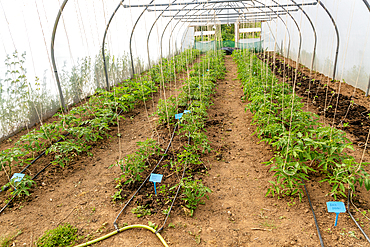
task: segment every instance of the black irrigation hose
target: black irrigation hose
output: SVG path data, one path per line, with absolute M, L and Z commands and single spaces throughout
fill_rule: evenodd
M 167 153 L 172 143 L 175 133 L 178 123 L 176 123 L 174 130 L 169 143 L 163 155 L 157 164 L 152 170 L 145 180 L 144 181 L 133 195 L 126 203 L 124 207 L 121 210 L 117 216 L 114 222 L 113 223 L 114 228 L 116 229 L 119 234 L 119 229 L 117 223 L 116 223 L 118 219 L 121 214 L 132 200 L 135 196 L 141 189 L 146 182 L 150 177 L 151 173 L 153 173 L 158 166 L 162 161 L 164 157 Z
M 366 233 L 364 231 L 358 223 L 353 216 L 350 211 L 350 197 L 351 199 L 350 188 L 348 191 L 347 209 L 347 211 L 351 218 L 357 226 L 364 236 L 369 243 L 370 243 L 370 240 Z
M 28 167 L 34 163 L 46 153 L 47 149 L 49 149 L 53 144 L 52 145 L 48 145 L 50 146 L 46 149 L 33 160 L 23 169 L 19 172 L 22 173 L 28 168 Z M 1 192 L 5 191 L 9 189 L 9 186 L 4 186 L 6 187 L 1 187 L 4 189 L 0 189 L 0 193 Z M 54 144 L 59 142 L 65 139 L 63 138 L 66 137 L 70 134 L 68 133 L 64 135 L 65 136 L 61 138 L 56 142 Z
M 20 192 L 16 192 L 15 194 L 8 202 L 0 211 L 0 215 L 3 212 L 14 199 L 18 194 Z M 39 174 L 41 174 L 45 169 L 49 167 L 52 163 L 50 163 L 47 165 L 42 169 L 35 175 L 33 176 L 31 180 L 33 180 L 37 178 Z
M 43 168 L 35 175 L 30 179 L 33 180 L 35 179 L 51 165 L 53 163 L 50 163 Z M 45 150 L 28 165 L 21 171 L 21 173 L 25 171 L 28 167 L 36 161 L 43 155 L 46 153 L 46 150 Z M 2 213 L 13 200 L 17 195 L 18 193 L 17 191 L 16 193 L 9 201 L 0 211 L 0 215 Z M 56 143 L 60 142 L 61 141 L 65 139 L 62 136 Z M 7 190 L 10 187 L 6 186 L 3 190 L 0 190 L 0 192 L 3 191 Z M 122 108 L 118 114 L 118 117 L 123 111 L 123 110 Z M 64 137 L 66 137 L 71 133 L 66 133 L 68 134 L 64 134 Z M 49 147 L 47 149 L 51 147 L 49 145 Z M 163 157 L 162 158 L 163 160 Z
M 182 175 L 177 191 L 170 207 L 167 214 L 164 222 L 161 228 L 160 228 L 155 232 L 158 233 L 163 230 L 164 227 L 168 219 L 173 206 L 176 199 L 180 190 L 181 186 L 181 181 L 183 180 L 187 166 L 186 168 L 186 164 L 185 164 Z M 191 139 L 189 136 L 188 140 L 188 144 L 190 143 L 190 139 Z
M 304 187 L 309 203 L 311 209 L 313 214 L 315 224 L 317 229 L 318 235 L 320 242 L 321 246 L 324 247 L 323 239 L 322 238 L 318 223 L 316 217 L 313 207 L 311 202 L 310 197 L 307 190 L 306 186 L 303 180 L 304 179 L 301 179 L 302 183 L 303 183 Z

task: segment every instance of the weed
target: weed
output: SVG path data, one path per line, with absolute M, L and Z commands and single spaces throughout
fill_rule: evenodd
M 73 245 L 74 244 L 76 239 L 77 239 L 77 228 L 74 227 L 67 223 L 68 224 L 61 225 L 54 229 L 46 231 L 36 242 L 36 246 L 41 247 L 47 247 L 60 246 L 60 247 Z
M 149 216 L 151 215 L 151 211 L 150 209 L 146 209 L 146 206 L 137 206 L 136 208 L 132 208 L 131 211 L 132 213 L 136 215 L 136 217 L 140 218 L 140 217 L 148 215 Z
M 158 227 L 159 226 L 154 223 L 150 221 L 148 221 L 148 226 L 152 227 L 154 230 L 157 230 Z
M 22 232 L 20 229 L 18 232 L 12 235 L 6 236 L 0 238 L 0 247 L 8 247 L 13 246 L 12 244 L 15 239 L 15 238 L 21 234 L 22 234 Z

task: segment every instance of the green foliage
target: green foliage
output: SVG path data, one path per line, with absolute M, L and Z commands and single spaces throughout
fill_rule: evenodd
M 31 178 L 29 175 L 25 175 L 21 181 L 19 182 L 15 182 L 11 180 L 11 181 L 6 185 L 11 186 L 17 190 L 12 191 L 11 194 L 13 195 L 17 194 L 16 195 L 20 197 L 20 196 L 24 195 L 28 196 L 29 194 L 29 190 L 34 183 L 35 185 L 35 183 Z
M 4 150 L 0 152 L 0 170 L 7 169 L 11 173 L 13 167 L 17 165 L 22 166 L 27 163 L 37 155 L 45 151 L 45 154 L 52 157 L 51 163 L 64 167 L 73 161 L 74 157 L 83 153 L 88 153 L 92 143 L 109 136 L 110 126 L 115 125 L 122 117 L 119 113 L 129 112 L 141 101 L 148 100 L 157 89 L 156 81 L 144 75 L 123 81 L 123 74 L 117 78 L 122 78 L 122 83 L 108 91 L 98 89 L 95 95 L 89 98 L 86 104 L 71 109 L 68 113 L 56 114 L 57 120 L 53 123 L 41 125 L 40 130 L 34 130 L 21 137 L 14 147 Z M 162 77 L 163 67 L 166 79 L 174 79 L 172 71 L 183 72 L 187 67 L 200 53 L 196 50 L 187 50 L 171 60 L 163 60 L 158 71 L 158 65 L 148 72 L 155 78 Z M 91 68 L 91 62 L 88 58 L 79 62 L 78 66 L 73 68 L 71 77 L 64 72 L 64 80 L 69 80 L 71 91 L 68 92 L 72 102 L 76 102 L 75 95 L 81 94 L 81 84 L 86 84 L 87 80 L 91 79 L 88 75 Z M 27 85 L 23 66 L 24 60 L 24 54 L 21 59 L 18 54 L 14 54 L 14 61 L 9 57 L 7 61 L 9 69 L 8 73 L 12 75 L 6 81 L 19 80 L 11 83 L 18 85 L 13 93 L 21 95 L 19 90 L 25 90 Z M 145 157 L 139 157 L 135 156 L 127 157 L 129 163 L 127 173 L 129 179 L 141 179 L 140 174 L 147 165 L 143 161 Z M 124 60 L 112 57 L 107 52 L 107 61 L 110 65 L 108 74 L 118 73 L 117 68 L 128 68 Z M 104 78 L 95 69 L 95 80 L 100 80 Z M 22 102 L 26 102 L 26 97 L 28 92 L 24 92 Z M 26 158 L 30 154 L 33 158 Z M 69 133 L 68 138 L 64 133 Z M 96 83 L 99 88 L 100 83 Z M 14 108 L 9 105 L 9 109 Z
M 204 204 L 203 198 L 205 197 L 209 200 L 209 196 L 206 194 L 213 192 L 209 188 L 203 185 L 200 180 L 192 180 L 188 178 L 185 178 L 181 183 L 181 185 L 183 189 L 183 194 L 184 198 L 181 199 L 185 201 L 186 207 L 190 209 L 191 211 L 190 216 L 193 216 L 194 210 L 197 208 L 198 204 Z
M 149 216 L 151 215 L 151 211 L 150 209 L 146 209 L 146 206 L 137 206 L 136 208 L 132 208 L 131 211 L 132 213 L 136 215 L 136 217 L 140 218 L 140 217 L 148 215 Z
M 17 233 L 9 235 L 10 236 L 4 236 L 0 237 L 0 247 L 7 247 L 14 246 L 13 243 L 16 237 L 20 235 L 21 233 L 22 235 L 22 231 L 20 229 Z
M 222 24 L 221 27 L 221 32 L 222 40 L 226 40 L 235 41 L 235 29 L 234 24 Z
M 191 139 L 190 143 L 185 145 L 181 151 L 176 154 L 176 158 L 170 161 L 170 169 L 178 173 L 184 170 L 187 166 L 194 165 L 202 165 L 200 154 L 211 150 L 207 137 L 204 131 L 205 122 L 207 118 L 207 109 L 211 104 L 211 96 L 216 86 L 215 81 L 225 75 L 225 68 L 223 60 L 224 53 L 217 51 L 210 51 L 202 57 L 200 63 L 195 64 L 189 78 L 185 83 L 177 99 L 175 97 L 171 97 L 165 101 L 160 101 L 156 113 L 159 117 L 161 123 L 174 123 L 174 116 L 178 111 L 177 101 L 180 106 L 186 106 L 190 113 L 185 113 L 181 119 L 178 133 Z M 116 164 L 120 166 L 124 174 L 118 179 L 117 192 L 112 196 L 114 200 L 121 198 L 122 183 L 130 183 L 136 181 L 141 181 L 140 174 L 148 167 L 144 160 L 153 154 L 152 149 L 147 149 L 144 153 L 140 149 L 133 154 L 130 154 Z M 192 216 L 198 204 L 203 203 L 203 197 L 209 198 L 207 193 L 211 193 L 211 190 L 202 184 L 199 180 L 193 181 L 190 175 L 181 182 L 183 196 L 187 206 L 191 211 Z M 158 194 L 165 197 L 170 197 L 177 185 L 167 190 L 165 185 L 158 187 Z M 141 205 L 131 210 L 140 217 L 151 212 Z M 169 209 L 167 208 L 161 212 L 167 214 Z
M 146 141 L 137 143 L 138 149 L 135 153 L 126 155 L 124 159 L 119 160 L 115 165 L 120 167 L 123 173 L 118 181 L 124 181 L 125 184 L 129 184 L 138 181 L 140 182 L 142 179 L 142 174 L 149 165 L 149 157 L 153 155 L 160 155 L 160 148 L 156 141 L 152 139 L 147 139 Z
M 353 157 L 347 154 L 347 150 L 353 150 L 352 144 L 345 136 L 344 132 L 333 127 L 326 127 L 318 121 L 318 116 L 312 113 L 303 111 L 302 98 L 298 97 L 287 83 L 278 82 L 270 69 L 266 70 L 266 65 L 246 50 L 233 53 L 234 58 L 238 65 L 239 78 L 243 82 L 244 93 L 250 102 L 247 108 L 254 114 L 252 123 L 256 125 L 255 134 L 265 142 L 273 146 L 277 151 L 274 156 L 267 164 L 271 166 L 270 171 L 275 173 L 276 181 L 270 181 L 271 185 L 266 194 L 279 195 L 297 195 L 301 198 L 303 196 L 302 181 L 308 179 L 309 173 L 320 172 L 325 178 L 320 182 L 327 182 L 333 187 L 329 194 L 336 199 L 338 195 L 346 196 L 345 190 L 350 187 L 354 190 L 355 183 L 364 184 L 366 189 L 370 190 L 370 177 L 363 167 L 366 163 L 358 164 Z
M 37 247 L 57 247 L 70 246 L 74 245 L 75 241 L 77 238 L 77 228 L 74 227 L 67 223 L 68 224 L 61 225 L 54 229 L 49 230 L 44 233 L 37 241 L 36 244 Z
M 157 111 L 154 113 L 157 114 L 159 118 L 158 120 L 158 124 L 161 124 L 174 123 L 175 119 L 175 114 L 176 114 L 178 110 L 176 99 L 176 97 L 172 96 L 167 99 L 159 99 L 159 101 L 157 107 Z

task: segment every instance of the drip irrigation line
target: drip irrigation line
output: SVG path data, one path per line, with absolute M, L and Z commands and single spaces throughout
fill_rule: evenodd
M 24 172 L 29 166 L 35 162 L 42 156 L 47 152 L 45 151 L 51 147 L 51 145 L 37 157 L 28 165 L 23 169 L 20 173 Z M 53 163 L 50 163 L 44 167 L 35 175 L 30 179 L 33 180 L 35 179 L 51 165 Z M 0 211 L 0 215 L 2 213 L 13 200 L 18 194 L 18 192 L 16 192 L 16 193 L 9 201 Z M 60 142 L 61 141 L 65 139 L 62 136 L 56 143 Z M 0 192 L 7 190 L 10 187 L 6 187 L 2 190 L 0 190 Z M 123 110 L 122 108 L 118 114 L 118 117 L 123 111 Z M 64 134 L 64 137 L 66 137 L 71 133 L 66 133 L 68 134 Z M 163 158 L 162 156 L 162 158 L 161 161 Z
M 117 234 L 126 230 L 138 228 L 141 228 L 146 229 L 152 232 L 158 237 L 162 244 L 166 247 L 168 247 L 168 245 L 162 236 L 158 233 L 152 227 L 144 225 L 130 225 L 128 226 L 127 226 L 112 232 L 108 234 L 91 241 L 75 246 L 76 247 L 83 247 L 91 245 L 106 239 Z
M 304 186 L 304 187 L 309 203 L 311 210 L 313 214 L 315 224 L 317 229 L 318 235 L 320 242 L 320 243 L 322 247 L 326 246 L 324 245 L 320 230 L 316 217 L 310 198 L 308 191 L 304 182 L 302 178 L 301 180 L 303 184 Z
M 119 217 L 132 200 L 135 196 L 141 189 L 146 182 L 150 177 L 151 173 L 153 173 L 158 166 L 162 161 L 164 157 L 167 153 L 172 143 L 172 141 L 174 137 L 176 129 L 177 129 L 178 123 L 176 123 L 171 138 L 167 147 L 163 155 L 156 165 L 144 181 L 139 187 L 129 200 L 127 201 L 125 205 L 121 210 L 113 223 L 114 228 L 117 230 L 117 234 L 121 230 L 118 228 L 117 221 Z
M 351 192 L 350 194 L 351 189 L 349 189 L 348 192 L 347 209 L 347 211 L 351 218 L 357 226 L 364 236 L 369 243 L 370 243 L 370 240 L 366 233 L 364 231 L 353 216 L 351 212 L 350 211 L 350 204 Z
M 186 162 L 185 164 L 182 175 L 177 191 L 173 200 L 167 214 L 164 222 L 162 226 L 163 227 L 161 227 L 155 232 L 158 233 L 164 229 L 162 228 L 164 228 L 167 221 L 170 215 L 170 213 L 174 204 L 175 201 L 177 197 L 181 187 L 181 182 L 183 179 L 185 175 L 186 167 L 187 169 Z M 189 135 L 188 142 L 188 146 L 190 143 L 190 139 L 191 139 Z
M 14 195 L 8 202 L 0 211 L 0 215 L 3 212 L 14 199 L 18 194 L 19 192 L 19 190 L 17 190 Z M 45 169 L 46 171 L 46 167 L 47 168 L 53 163 L 50 163 L 43 168 L 35 175 L 30 179 L 33 180 L 37 178 Z
M 23 173 L 26 169 L 34 163 L 46 153 L 47 149 L 48 149 L 53 145 L 56 143 L 58 143 L 63 140 L 65 140 L 63 139 L 69 135 L 69 133 L 65 134 L 64 133 L 64 137 L 60 138 L 58 141 L 53 144 L 49 145 L 49 147 L 47 148 L 33 160 L 24 168 L 18 173 Z M 9 189 L 9 186 L 5 186 L 5 187 L 2 188 L 4 189 L 0 189 L 0 192 L 5 191 Z

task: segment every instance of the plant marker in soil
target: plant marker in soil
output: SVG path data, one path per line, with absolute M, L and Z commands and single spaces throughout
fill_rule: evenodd
M 156 182 L 160 183 L 162 181 L 163 175 L 161 174 L 156 174 L 152 173 L 150 177 L 149 181 L 154 183 L 155 196 L 156 194 L 157 196 L 156 187 Z
M 343 202 L 327 202 L 327 204 L 328 212 L 332 212 L 336 213 L 335 225 L 333 226 L 337 226 L 337 224 L 339 213 L 343 213 L 347 211 L 346 210 L 345 206 Z
M 12 177 L 11 176 L 11 181 L 12 181 L 14 186 L 16 187 L 16 183 L 21 182 L 25 175 L 26 174 L 18 173 L 14 173 Z
M 175 119 L 180 120 L 183 115 L 183 113 L 178 113 L 180 114 L 175 114 Z

